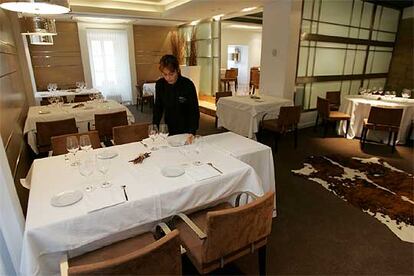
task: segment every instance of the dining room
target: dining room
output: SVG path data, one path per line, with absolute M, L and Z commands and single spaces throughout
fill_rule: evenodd
M 0 275 L 59 275 L 98 274 L 112 275 L 209 274 L 232 275 L 354 275 L 367 274 L 412 275 L 414 271 L 414 109 L 413 52 L 414 3 L 410 0 L 246 0 L 242 1 L 228 0 L 0 0 Z

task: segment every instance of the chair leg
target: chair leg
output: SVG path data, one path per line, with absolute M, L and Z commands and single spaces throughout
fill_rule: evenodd
M 363 143 L 364 133 L 364 132 L 367 130 L 363 127 L 360 138 L 360 143 L 362 144 Z
M 362 148 L 364 148 L 366 141 L 366 140 L 368 129 L 366 128 L 363 129 L 363 133 L 362 142 L 363 140 L 362 144 Z
M 294 146 L 295 150 L 297 148 L 298 140 L 298 130 L 296 126 L 294 129 Z
M 390 131 L 389 130 L 388 143 L 387 144 L 388 146 L 391 145 L 392 133 L 394 132 Z
M 394 153 L 396 145 L 396 142 L 398 134 L 397 132 L 393 132 L 394 139 L 393 140 L 392 153 Z
M 327 120 L 323 120 L 323 122 L 324 132 L 323 137 L 326 137 L 328 129 L 328 121 Z
M 316 121 L 314 127 L 314 132 L 317 128 L 317 127 L 319 119 L 319 114 L 317 114 Z
M 347 138 L 347 136 L 350 124 L 350 120 L 346 120 L 346 125 L 347 123 L 346 129 L 345 138 Z
M 266 245 L 258 249 L 259 261 L 259 275 L 266 275 Z
M 278 149 L 278 142 L 280 134 L 279 133 L 275 133 L 274 138 L 274 152 L 276 153 Z
M 217 128 L 218 124 L 218 118 L 219 117 L 215 116 L 215 128 Z
M 141 106 L 141 112 L 143 112 L 143 106 L 144 102 L 142 98 L 140 102 Z

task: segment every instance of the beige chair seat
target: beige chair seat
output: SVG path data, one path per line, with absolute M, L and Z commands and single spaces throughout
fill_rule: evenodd
M 331 111 L 330 110 L 328 119 L 331 120 L 335 120 L 333 121 L 340 120 L 348 120 L 350 119 L 350 115 L 347 114 L 342 112 L 336 111 Z
M 394 131 L 398 132 L 399 131 L 399 127 L 398 126 L 394 126 L 381 124 L 368 123 L 368 118 L 366 118 L 363 120 L 363 124 L 364 128 L 375 130 L 386 131 Z
M 280 131 L 280 127 L 279 120 L 277 119 L 270 119 L 268 120 L 263 120 L 262 125 L 263 129 L 266 129 L 271 131 L 278 132 Z

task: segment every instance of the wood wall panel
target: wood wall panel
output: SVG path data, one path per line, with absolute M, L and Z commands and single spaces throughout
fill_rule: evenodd
M 4 146 L 10 168 L 13 175 L 16 189 L 24 214 L 26 214 L 28 195 L 28 190 L 19 183 L 20 178 L 25 177 L 32 160 L 32 158 L 22 132 L 27 113 L 28 107 L 22 72 L 19 61 L 18 53 L 12 30 L 10 14 L 0 8 L 0 133 Z
M 57 34 L 54 38 L 54 45 L 47 46 L 31 45 L 29 47 L 37 89 L 38 91 L 47 90 L 48 83 L 57 83 L 59 88 L 68 88 L 75 87 L 75 83 L 78 81 L 84 81 L 84 77 L 78 33 L 77 23 L 73 22 L 56 22 Z
M 160 75 L 158 68 L 158 64 L 161 57 L 165 54 L 170 54 L 171 52 L 170 36 L 172 31 L 177 29 L 173 27 L 149 26 L 144 26 L 134 25 L 133 31 L 134 33 L 135 58 L 137 78 L 139 84 L 146 80 L 152 80 L 157 79 Z

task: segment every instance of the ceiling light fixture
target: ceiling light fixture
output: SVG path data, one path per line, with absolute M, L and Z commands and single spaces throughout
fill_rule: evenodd
M 219 21 L 221 18 L 222 16 L 223 18 L 224 14 L 218 14 L 220 15 L 216 15 L 212 17 L 215 21 Z
M 37 35 L 50 36 L 57 35 L 56 28 L 55 20 L 54 19 L 50 19 L 42 18 L 37 16 L 35 17 L 24 17 L 20 19 L 21 33 L 24 35 Z
M 194 26 L 198 24 L 200 21 L 201 20 L 194 20 L 196 21 L 192 21 L 190 24 L 190 25 Z
M 33 45 L 53 45 L 53 36 L 47 35 L 30 35 L 30 43 Z
M 256 9 L 258 7 L 248 7 L 241 10 L 243 12 L 249 12 Z
M 260 26 L 245 25 L 239 24 L 232 24 L 227 26 L 227 27 L 230 28 L 244 29 L 251 30 L 262 30 L 262 27 Z
M 70 12 L 70 9 L 68 0 L 0 0 L 0 6 L 1 8 L 16 12 L 36 14 L 62 14 Z

